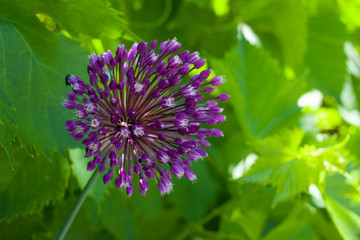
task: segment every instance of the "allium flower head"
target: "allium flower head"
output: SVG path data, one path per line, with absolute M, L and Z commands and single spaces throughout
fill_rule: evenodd
M 187 51 L 174 55 L 182 45 L 174 39 L 159 44 L 159 52 L 155 51 L 157 42 L 134 44 L 128 52 L 123 45 L 119 45 L 114 55 L 110 50 L 99 56 L 94 54 L 89 57 L 90 64 L 88 70 L 90 84 L 87 84 L 77 76 L 71 75 L 68 79 L 73 91 L 63 102 L 64 107 L 75 111 L 76 120 L 69 120 L 65 123 L 67 129 L 75 140 L 81 140 L 86 149 L 85 157 L 93 159 L 88 163 L 87 170 L 91 171 L 98 165 L 100 173 L 107 171 L 103 178 L 105 184 L 115 177 L 115 183 L 117 187 L 126 189 L 126 194 L 131 195 L 134 190 L 132 182 L 134 172 L 139 175 L 139 190 L 144 196 L 149 187 L 148 179 L 156 179 L 158 188 L 161 194 L 166 194 L 172 190 L 172 175 L 178 178 L 184 176 L 192 182 L 196 179 L 195 173 L 188 168 L 193 162 L 208 154 L 203 148 L 210 145 L 206 138 L 224 136 L 220 130 L 212 128 L 204 128 L 224 121 L 226 117 L 220 114 L 223 109 L 217 106 L 217 101 L 226 101 L 230 95 L 222 94 L 215 97 L 209 94 L 215 89 L 211 86 L 219 86 L 223 81 L 222 77 L 208 78 L 212 70 L 204 70 L 190 77 L 189 73 L 195 69 L 201 68 L 205 63 L 205 59 L 200 59 L 198 52 L 191 53 Z

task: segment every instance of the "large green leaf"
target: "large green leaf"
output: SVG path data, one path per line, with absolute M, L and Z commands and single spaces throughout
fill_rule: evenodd
M 268 1 L 256 0 L 254 1 L 239 1 L 238 11 L 242 17 L 244 22 L 252 27 L 260 39 L 265 48 L 270 51 L 273 55 L 278 56 L 281 63 L 299 70 L 303 64 L 303 60 L 307 45 L 307 18 L 306 5 L 299 0 L 291 1 L 284 0 L 276 1 Z
M 198 2 L 186 2 L 169 0 L 163 1 L 138 1 L 136 5 L 129 1 L 123 8 L 130 8 L 132 11 L 128 20 L 132 30 L 142 36 L 142 38 L 151 42 L 154 38 L 163 41 L 175 37 L 183 44 L 182 50 L 199 51 L 202 55 L 205 51 L 212 56 L 220 57 L 236 43 L 236 30 L 237 22 L 231 18 L 221 17 L 217 16 L 211 8 L 211 3 L 207 4 L 204 2 L 208 7 L 204 8 L 199 6 Z
M 174 186 L 174 191 L 167 197 L 178 209 L 183 209 L 185 217 L 189 220 L 194 221 L 199 220 L 204 213 L 210 208 L 216 196 L 216 192 L 221 190 L 219 184 L 216 180 L 214 175 L 210 172 L 206 165 L 205 160 L 195 162 L 192 169 L 197 176 L 197 180 L 193 183 L 184 178 L 179 180 L 175 179 L 173 180 Z
M 259 157 L 254 164 L 242 179 L 246 181 L 272 185 L 276 190 L 276 195 L 273 203 L 276 204 L 280 201 L 292 198 L 302 192 L 306 192 L 311 184 L 316 184 L 324 194 L 324 174 L 336 172 L 346 175 L 345 166 L 348 161 L 343 158 L 347 155 L 341 152 L 341 150 L 350 138 L 346 137 L 341 141 L 336 142 L 330 141 L 322 148 L 318 148 L 313 145 L 308 145 L 300 146 L 304 136 L 304 131 L 297 129 L 281 131 L 279 134 L 248 142 L 255 150 Z
M 304 135 L 303 131 L 297 129 L 280 132 L 280 134 L 268 137 L 250 142 L 250 145 L 254 147 L 259 156 L 255 163 L 242 179 L 246 181 L 272 185 L 276 190 L 276 195 L 273 203 L 276 204 L 280 201 L 292 198 L 302 192 L 308 189 L 309 185 L 318 183 L 320 172 L 322 168 L 317 159 L 310 156 L 312 155 L 300 155 L 299 146 Z
M 309 71 L 308 82 L 310 86 L 318 89 L 329 95 L 336 97 L 338 99 L 345 79 L 346 69 L 346 58 L 344 50 L 344 44 L 347 37 L 345 27 L 340 20 L 333 6 L 329 4 L 321 3 L 317 8 L 317 13 L 308 20 L 308 49 L 306 57 L 306 66 L 309 67 Z
M 245 239 L 259 239 L 263 232 L 265 227 L 272 201 L 275 193 L 269 189 L 254 184 L 246 183 L 239 186 L 239 194 L 238 199 L 231 201 L 220 210 L 219 210 L 221 219 L 219 228 L 219 232 L 222 233 L 232 234 L 237 236 L 241 236 Z
M 123 37 L 133 40 L 140 40 L 127 26 L 126 21 L 121 17 L 122 13 L 114 8 L 105 0 L 101 1 L 95 0 L 61 0 L 59 1 L 49 0 L 30 2 L 18 0 L 11 2 L 19 8 L 26 9 L 26 11 L 33 15 L 37 14 L 40 19 L 44 21 L 45 25 L 49 26 L 51 22 L 51 30 L 64 30 L 73 37 L 80 39 L 102 38 L 115 39 Z
M 64 76 L 70 72 L 82 76 L 86 71 L 87 54 L 81 49 L 80 45 L 58 34 L 50 32 L 40 23 L 36 17 L 9 3 L 0 3 L 0 69 L 0 87 L 7 96 L 13 107 L 6 105 L 3 111 L 8 114 L 2 115 L 1 121 L 8 122 L 11 118 L 17 126 L 17 136 L 20 141 L 33 156 L 43 151 L 48 155 L 52 149 L 56 149 L 64 155 L 67 147 L 74 143 L 64 129 L 64 122 L 71 118 L 71 113 L 61 106 L 62 97 L 71 90 L 65 88 Z M 6 131 L 4 137 L 10 140 L 13 136 L 11 131 Z
M 129 209 L 127 201 L 128 195 L 127 197 L 126 193 L 118 189 L 113 189 L 105 198 L 102 203 L 103 206 L 101 210 L 101 217 L 104 225 L 106 229 L 117 237 L 117 239 L 124 239 L 128 240 L 135 239 L 135 220 L 131 209 Z
M 270 132 L 287 124 L 293 123 L 291 121 L 299 111 L 297 104 L 297 100 L 302 92 L 300 82 L 296 80 L 289 81 L 284 78 L 276 61 L 270 57 L 268 53 L 247 43 L 243 38 L 238 44 L 236 48 L 227 53 L 224 60 L 216 59 L 211 59 L 210 63 L 215 70 L 217 74 L 226 74 L 227 83 L 223 87 L 224 91 L 232 95 L 230 100 L 233 105 L 237 116 L 244 131 L 248 129 L 254 134 L 258 136 L 264 136 Z
M 271 230 L 261 239 L 264 240 L 282 239 L 291 240 L 305 239 L 309 240 L 312 239 L 317 240 L 321 239 L 316 236 L 314 231 L 307 223 L 307 219 L 309 216 L 309 209 L 307 209 L 305 204 L 299 203 L 295 204 L 294 208 L 291 211 L 281 223 Z
M 1 88 L 0 89 L 0 144 L 5 150 L 10 160 L 12 171 L 14 171 L 14 165 L 13 150 L 12 146 L 15 139 L 15 135 L 16 127 L 15 123 L 12 117 L 11 116 L 13 113 L 15 109 L 13 105 L 9 102 L 8 98 L 5 94 Z M 5 70 L 0 68 L 0 75 L 4 72 L 4 71 Z
M 213 145 L 207 149 L 209 153 L 211 163 L 213 163 L 212 167 L 217 169 L 218 172 L 222 173 L 224 180 L 228 177 L 229 169 L 239 163 L 240 160 L 245 158 L 248 153 L 248 149 L 246 145 L 243 133 L 241 131 L 235 115 L 232 111 L 226 111 L 226 115 L 227 119 L 218 127 L 224 132 L 224 137 L 218 138 L 211 138 L 207 140 Z M 231 108 L 231 104 L 229 104 L 223 108 L 227 109 Z
M 12 221 L 11 222 L 3 221 L 0 224 L 0 239 L 36 239 L 35 236 L 40 236 L 41 234 L 43 240 L 48 239 L 52 239 L 51 234 L 46 228 L 42 218 L 40 214 L 32 214 L 25 218 L 24 216 L 19 216 Z
M 39 212 L 44 205 L 50 202 L 55 202 L 63 198 L 64 192 L 67 187 L 69 175 L 69 166 L 66 160 L 59 153 L 53 152 L 51 153 L 49 158 L 42 154 L 35 157 L 28 155 L 26 151 L 17 144 L 14 145 L 15 173 L 11 172 L 9 167 L 0 167 L 0 219 L 10 219 L 21 214 L 36 212 Z M 4 150 L 0 150 L 0 159 L 6 159 L 6 154 Z
M 62 28 L 71 34 L 71 35 L 81 39 L 87 36 L 93 38 L 100 38 L 104 37 L 114 39 L 121 37 L 126 37 L 132 40 L 141 40 L 134 33 L 130 31 L 126 25 L 126 22 L 120 17 L 122 14 L 110 6 L 107 1 L 90 0 L 60 0 L 62 1 L 47 0 L 42 2 L 41 6 L 38 10 L 52 17 L 57 24 Z
M 331 220 L 328 215 L 326 211 L 323 211 L 319 209 L 310 217 L 308 222 L 316 231 L 318 236 L 322 238 L 319 239 L 339 240 L 343 239 L 339 234 L 336 228 Z
M 178 236 L 179 229 L 183 230 L 183 226 L 178 223 L 183 220 L 183 212 L 179 209 L 166 209 L 168 210 L 157 211 L 150 217 L 145 217 L 137 219 L 136 230 L 136 239 L 141 240 L 152 240 L 167 239 L 172 238 L 168 236 Z
M 326 207 L 329 212 L 329 213 L 343 238 L 346 240 L 354 240 L 359 239 L 360 235 L 360 216 L 356 214 L 342 205 L 331 197 L 327 197 L 326 200 Z
M 359 194 L 357 188 L 358 183 L 353 186 L 346 183 L 346 179 L 342 176 L 338 174 L 327 177 L 326 196 L 325 201 L 327 210 L 332 218 L 334 223 L 342 237 L 347 240 L 352 240 L 359 239 L 360 235 L 360 215 Z

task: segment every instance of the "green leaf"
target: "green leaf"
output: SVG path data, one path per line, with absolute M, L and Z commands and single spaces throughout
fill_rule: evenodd
M 21 144 L 33 155 L 43 152 L 49 154 L 54 148 L 64 155 L 66 148 L 74 144 L 64 129 L 64 122 L 71 118 L 71 113 L 61 106 L 62 97 L 70 90 L 65 88 L 64 76 L 70 72 L 81 76 L 86 70 L 87 53 L 82 50 L 79 44 L 55 33 L 49 32 L 39 21 L 35 16 L 7 2 L 0 4 L 0 64 L 1 68 L 0 81 L 0 87 L 14 107 L 5 106 L 4 112 L 9 113 L 2 116 L 1 121 L 5 122 L 12 118 L 17 127 L 17 136 Z M 5 137 L 10 140 L 13 133 L 7 131 Z
M 210 208 L 216 196 L 216 192 L 220 190 L 219 184 L 209 170 L 206 165 L 206 160 L 196 162 L 192 168 L 192 169 L 197 176 L 197 180 L 193 183 L 184 178 L 179 180 L 173 179 L 174 187 L 174 191 L 166 198 L 178 208 L 183 210 L 186 218 L 192 221 L 199 220 L 204 213 Z
M 9 222 L 5 221 L 0 221 L 0 239 L 34 239 L 35 236 L 39 236 L 40 234 L 45 237 L 42 239 L 51 239 L 51 233 L 47 230 L 42 218 L 40 214 L 34 214 L 27 217 L 21 216 L 16 217 L 13 221 Z
M 162 197 L 161 196 L 159 191 L 156 185 L 156 181 L 150 181 L 150 186 L 145 196 L 142 195 L 139 190 L 139 183 L 138 185 L 139 177 L 135 175 L 133 180 L 132 181 L 134 185 L 134 192 L 130 199 L 129 203 L 134 210 L 134 214 L 135 213 L 139 216 L 147 218 L 151 218 L 152 217 L 164 209 L 164 198 Z M 116 189 L 114 189 L 114 191 L 119 191 Z
M 75 218 L 69 230 L 66 235 L 65 239 L 88 240 L 94 240 L 99 239 L 110 240 L 114 239 L 114 236 L 104 229 L 104 227 L 101 221 L 97 221 L 93 222 L 93 216 L 89 216 L 88 207 L 93 206 L 91 202 L 97 206 L 93 198 L 85 199 L 84 205 L 80 209 Z M 76 192 L 73 193 L 69 191 L 66 195 L 61 202 L 59 202 L 55 205 L 50 206 L 44 210 L 44 215 L 43 222 L 46 227 L 51 233 L 51 239 L 55 239 L 61 228 L 67 219 L 80 194 L 80 191 L 75 181 L 73 182 L 75 186 L 70 186 L 76 188 Z M 95 220 L 98 220 L 97 216 Z
M 21 214 L 31 213 L 40 211 L 42 207 L 50 202 L 55 202 L 63 198 L 64 192 L 68 184 L 69 172 L 69 166 L 66 160 L 58 153 L 52 151 L 49 158 L 41 154 L 39 156 L 33 157 L 27 154 L 25 150 L 18 145 L 20 144 L 14 144 L 14 151 L 15 167 L 16 171 L 12 173 L 9 168 L 5 167 L 0 168 L 0 219 L 11 219 Z M 6 154 L 2 149 L 0 152 L 1 159 L 5 158 Z
M 259 153 L 259 157 L 254 164 L 242 179 L 242 180 L 256 183 L 269 184 L 276 189 L 276 195 L 274 201 L 274 205 L 281 201 L 292 198 L 304 191 L 307 190 L 310 185 L 318 183 L 319 175 L 322 168 L 317 159 L 306 153 L 306 152 L 313 149 L 309 149 L 302 150 L 306 154 L 301 154 L 301 151 L 299 153 L 299 146 L 304 135 L 304 132 L 298 129 L 282 131 L 277 135 L 272 136 L 250 142 L 248 143 L 254 147 L 257 153 Z
M 15 139 L 16 126 L 14 121 L 11 116 L 15 110 L 11 103 L 9 102 L 8 98 L 1 88 L 0 89 L 0 144 L 5 150 L 10 160 L 11 167 L 12 171 L 14 171 L 14 167 L 13 148 L 12 146 Z M 0 75 L 6 70 L 0 68 L 0 69 Z
M 89 0 L 66 0 L 56 1 L 48 0 L 46 1 L 41 1 L 41 4 L 37 10 L 48 15 L 53 18 L 56 23 L 60 25 L 60 27 L 79 39 L 86 37 L 93 38 L 100 38 L 104 37 L 114 39 L 121 37 L 125 37 L 131 40 L 140 40 L 140 38 L 133 33 L 126 25 L 126 23 L 120 16 L 123 14 L 110 6 L 107 1 Z
M 317 9 L 317 13 L 309 19 L 308 24 L 309 33 L 308 34 L 308 49 L 306 57 L 306 66 L 309 67 L 309 71 L 308 82 L 309 86 L 316 88 L 327 94 L 336 97 L 339 101 L 339 96 L 345 79 L 346 71 L 346 58 L 344 50 L 344 44 L 347 38 L 345 27 L 340 20 L 334 7 L 321 2 Z
M 343 239 L 339 234 L 335 226 L 325 211 L 317 210 L 314 214 L 309 220 L 308 222 L 316 231 L 320 239 L 342 240 Z
M 239 163 L 240 160 L 245 158 L 248 153 L 248 149 L 245 143 L 244 134 L 240 131 L 240 127 L 233 112 L 227 110 L 226 115 L 227 118 L 226 121 L 222 123 L 220 129 L 224 132 L 224 137 L 220 138 L 214 138 L 207 140 L 213 145 L 209 148 L 207 150 L 211 159 L 214 163 L 212 167 L 216 168 L 220 172 L 221 172 L 224 178 L 228 178 L 229 169 Z M 230 104 L 229 104 L 223 108 L 226 109 L 231 108 Z
M 75 148 L 77 149 L 70 149 L 69 152 L 69 157 L 73 163 L 72 168 L 73 173 L 76 178 L 77 179 L 81 189 L 83 189 L 94 172 L 88 172 L 87 169 L 87 165 L 90 160 L 85 158 L 85 149 Z M 96 201 L 99 206 L 104 196 L 107 191 L 107 188 L 100 177 L 95 183 L 92 188 L 89 192 L 89 196 L 93 197 Z
M 284 78 L 276 61 L 270 57 L 268 53 L 249 44 L 245 40 L 241 40 L 235 49 L 227 53 L 224 60 L 215 59 L 211 59 L 211 65 L 215 70 L 217 74 L 225 74 L 227 81 L 223 88 L 225 92 L 229 93 L 232 97 L 230 100 L 235 110 L 238 119 L 243 131 L 249 131 L 258 136 L 262 137 L 269 133 L 294 122 L 291 122 L 296 119 L 299 112 L 297 105 L 297 100 L 302 92 L 300 82 L 296 80 L 289 81 Z
M 296 204 L 291 211 L 281 223 L 274 228 L 269 231 L 261 240 L 284 239 L 290 240 L 307 239 L 312 239 L 317 240 L 319 239 L 315 234 L 314 230 L 307 224 L 307 219 L 309 216 L 309 210 L 301 202 Z
M 346 240 L 354 240 L 359 239 L 360 235 L 360 216 L 356 214 L 342 205 L 331 197 L 327 197 L 325 201 L 326 203 L 326 207 L 329 213 L 343 238 Z
M 360 210 L 359 199 L 358 186 L 357 182 L 355 187 L 348 184 L 345 178 L 338 174 L 327 177 L 326 193 L 327 193 L 325 200 L 326 208 L 339 232 L 342 237 L 347 240 L 359 239 L 360 235 Z
M 163 239 L 167 239 L 172 238 L 168 236 L 176 236 L 181 225 L 178 223 L 182 220 L 183 212 L 179 209 L 168 209 L 166 210 L 159 210 L 154 213 L 151 217 L 143 217 L 137 220 L 136 229 L 136 239 L 153 240 Z
M 344 48 L 346 55 L 347 59 L 346 63 L 348 72 L 355 76 L 359 79 L 360 77 L 360 56 L 353 43 L 349 42 L 346 42 Z
M 360 9 L 360 3 L 357 1 L 355 1 L 337 0 L 338 6 L 339 6 L 340 14 L 342 20 L 350 30 L 355 30 L 355 29 L 360 27 L 360 20 L 358 16 Z
M 266 49 L 276 55 L 278 54 L 280 58 L 280 62 L 299 71 L 302 66 L 307 45 L 307 13 L 305 4 L 299 0 L 291 1 L 286 0 L 265 2 L 260 0 L 257 1 L 241 1 L 245 3 L 239 6 L 240 13 L 244 20 L 257 34 Z M 279 53 L 274 53 L 277 49 L 279 47 Z M 247 6 L 245 2 L 249 3 Z M 254 6 L 258 6 L 255 9 Z
M 176 37 L 183 46 L 180 51 L 185 51 L 185 50 L 205 52 L 209 55 L 217 57 L 223 57 L 225 52 L 230 49 L 236 42 L 236 30 L 237 22 L 230 18 L 216 16 L 212 8 L 211 3 L 207 4 L 203 3 L 209 7 L 204 8 L 199 6 L 199 2 L 186 2 L 168 0 L 164 1 L 139 1 L 138 4 L 127 4 L 127 7 L 133 10 L 131 16 L 128 20 L 132 30 L 150 42 L 155 38 L 161 41 Z
M 48 0 L 32 2 L 25 2 L 17 0 L 11 3 L 19 8 L 23 9 L 42 20 L 47 27 L 52 31 L 57 31 L 61 30 L 77 39 L 84 40 L 89 40 L 93 38 L 99 38 L 116 39 L 120 37 L 138 41 L 141 39 L 133 33 L 127 26 L 126 21 L 121 17 L 122 13 L 111 6 L 108 1 L 88 0 L 90 1 L 82 0 L 62 0 L 58 1 Z
M 113 189 L 110 194 L 108 194 L 102 203 L 101 216 L 103 223 L 106 229 L 113 234 L 119 239 L 124 239 L 128 240 L 135 239 L 135 220 L 132 212 L 129 208 L 127 202 L 128 197 L 125 192 L 118 189 Z
M 239 196 L 228 203 L 225 207 L 221 209 L 220 214 L 221 219 L 220 223 L 219 232 L 226 233 L 230 233 L 234 235 L 241 236 L 245 239 L 259 239 L 264 231 L 268 214 L 271 208 L 271 201 L 273 200 L 274 194 L 270 189 L 252 184 L 246 183 L 239 186 Z

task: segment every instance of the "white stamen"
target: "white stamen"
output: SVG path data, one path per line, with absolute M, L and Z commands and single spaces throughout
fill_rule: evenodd
M 88 147 L 89 147 L 89 149 L 93 150 L 91 151 L 96 151 L 97 149 L 97 145 L 93 143 L 90 143 Z
M 140 128 L 136 128 L 134 131 L 134 133 L 137 137 L 144 136 L 145 135 L 144 131 Z
M 84 106 L 86 107 L 84 107 L 87 112 L 91 112 L 94 111 L 95 105 L 91 103 L 89 103 Z
M 182 62 L 182 61 L 178 55 L 175 55 L 174 58 L 174 63 L 179 64 L 183 63 Z
M 189 95 L 191 96 L 195 96 L 196 94 L 196 92 L 193 87 L 190 87 L 189 91 L 190 91 Z
M 122 130 L 121 128 L 120 135 L 123 139 L 124 137 L 124 139 L 129 137 L 130 133 L 130 132 L 127 128 L 123 128 Z
M 168 156 L 163 156 L 162 159 L 163 162 L 166 163 L 170 160 L 170 157 Z
M 76 117 L 78 118 L 82 118 L 83 116 L 83 114 L 79 109 L 76 113 Z
M 80 126 L 76 126 L 75 132 L 78 133 L 82 133 L 84 130 L 84 128 Z
M 74 90 L 79 90 L 79 85 L 76 81 L 75 83 L 71 85 Z
M 174 102 L 174 98 L 172 97 L 170 97 L 166 99 L 166 106 L 170 107 L 174 107 L 175 103 Z
M 180 122 L 180 126 L 185 127 L 187 126 L 189 121 L 187 120 L 189 119 L 181 119 Z
M 136 92 L 139 92 L 143 89 L 144 85 L 140 83 L 135 83 L 134 87 L 135 87 Z
M 157 60 L 158 56 L 156 54 L 152 54 L 151 57 L 154 62 Z
M 96 128 L 98 127 L 100 123 L 99 122 L 97 119 L 92 119 L 91 121 L 91 125 L 90 123 L 91 127 Z

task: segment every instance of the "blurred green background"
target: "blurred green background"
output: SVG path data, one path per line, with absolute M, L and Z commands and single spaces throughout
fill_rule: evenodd
M 62 99 L 70 90 L 65 87 L 64 76 L 70 72 L 86 79 L 87 56 L 92 52 L 100 53 L 108 49 L 115 50 L 119 43 L 125 43 L 128 49 L 134 41 L 164 41 L 176 37 L 182 44 L 181 50 L 198 51 L 216 75 L 224 75 L 227 81 L 218 90 L 233 96 L 223 104 L 227 121 L 218 126 L 225 134 L 224 138 L 210 140 L 209 156 L 192 166 L 199 179 L 193 184 L 185 179 L 174 180 L 174 192 L 161 197 L 153 181 L 145 198 L 140 195 L 135 184 L 134 196 L 130 197 L 116 188 L 112 182 L 104 186 L 100 178 L 81 209 L 65 239 L 266 239 L 360 239 L 360 57 L 360 0 L 338 0 L 155 0 L 70 0 L 0 1 L 0 163 L 0 239 L 54 239 L 91 174 L 87 172 L 83 149 L 64 130 L 64 121 L 72 118 L 72 113 L 61 106 Z

